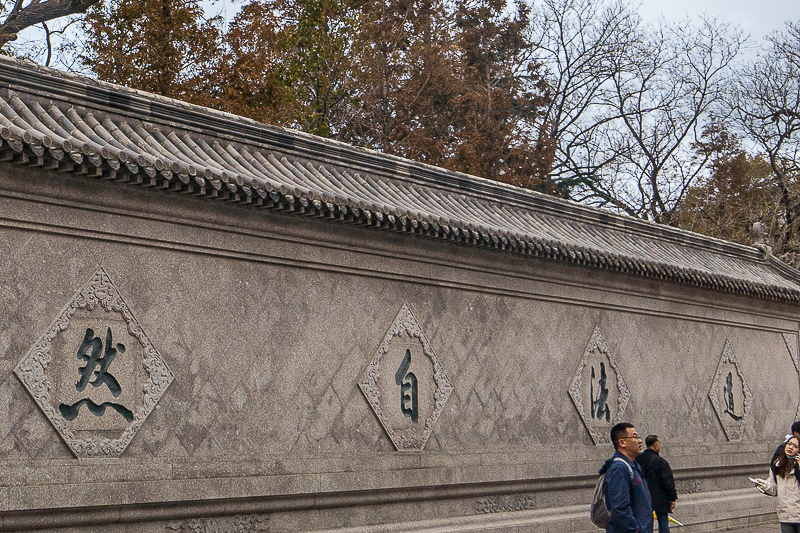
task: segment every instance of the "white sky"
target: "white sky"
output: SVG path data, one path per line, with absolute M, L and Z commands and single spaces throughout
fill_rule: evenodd
M 784 27 L 784 21 L 800 22 L 800 0 L 640 0 L 641 5 L 640 13 L 645 20 L 655 20 L 662 15 L 668 19 L 694 18 L 703 14 L 709 15 L 740 26 L 745 32 L 750 34 L 755 44 L 759 44 L 763 36 L 773 31 Z
M 800 22 L 800 0 L 629 0 L 634 4 L 641 4 L 640 12 L 644 19 L 654 20 L 663 15 L 667 19 L 681 19 L 687 17 L 694 18 L 704 13 L 738 25 L 757 40 L 773 30 L 782 28 L 785 20 Z M 200 0 L 209 14 L 223 13 L 224 17 L 229 20 L 241 8 L 242 0 Z
M 789 20 L 800 23 L 800 0 L 627 0 L 636 5 L 640 5 L 639 12 L 646 21 L 655 22 L 661 17 L 671 20 L 679 20 L 687 17 L 694 18 L 706 14 L 737 25 L 751 35 L 750 52 L 756 51 L 763 46 L 762 38 L 771 31 L 783 29 L 785 21 Z M 230 20 L 247 0 L 200 0 L 208 15 L 222 14 L 226 20 Z M 21 36 L 20 42 L 29 39 L 42 40 L 35 30 L 26 30 Z M 54 64 L 58 69 L 65 67 Z M 51 22 L 51 28 L 58 25 Z

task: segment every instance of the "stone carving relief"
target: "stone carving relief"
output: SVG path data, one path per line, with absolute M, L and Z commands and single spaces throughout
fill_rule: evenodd
M 14 370 L 17 376 L 77 458 L 116 457 L 121 455 L 173 380 L 173 374 L 130 310 L 105 270 L 101 267 L 38 339 Z
M 793 334 L 783 333 L 782 335 L 788 350 L 796 371 L 800 372 L 800 362 L 798 359 L 798 338 L 797 334 Z
M 733 441 L 741 439 L 744 424 L 751 408 L 752 400 L 752 395 L 729 341 L 726 339 L 722 353 L 709 392 L 709 398 L 728 440 Z
M 800 361 L 798 357 L 798 335 L 793 333 L 792 334 L 784 333 L 782 335 L 787 348 L 795 368 L 798 373 L 799 384 L 800 386 Z M 796 410 L 795 420 L 800 419 L 800 400 Z
M 453 385 L 429 343 L 422 329 L 407 303 L 403 303 L 401 308 L 358 385 L 398 451 L 422 451 L 453 389 Z
M 596 326 L 574 375 L 568 392 L 583 422 L 595 444 L 610 443 L 609 432 L 612 426 L 621 421 L 630 396 L 630 392 L 620 371 L 618 364 L 598 326 Z
M 164 530 L 171 531 L 181 531 L 195 533 L 246 533 L 269 532 L 269 515 L 234 515 L 236 516 L 225 517 L 193 519 L 172 523 L 166 526 Z
M 679 494 L 691 494 L 698 493 L 702 491 L 699 481 L 691 479 L 687 480 L 681 480 L 675 482 L 676 492 Z
M 489 497 L 477 501 L 476 511 L 479 513 L 489 513 L 510 512 L 535 509 L 536 505 L 536 495 L 532 493 L 527 494 L 503 495 Z

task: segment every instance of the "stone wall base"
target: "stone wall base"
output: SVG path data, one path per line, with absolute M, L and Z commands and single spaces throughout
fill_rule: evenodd
M 318 495 L 301 503 L 295 499 L 188 502 L 147 506 L 110 506 L 17 513 L 3 513 L 0 517 L 0 531 L 32 531 L 68 533 L 169 533 L 183 531 L 197 533 L 303 532 L 326 533 L 447 533 L 484 532 L 521 533 L 525 532 L 576 533 L 599 531 L 588 521 L 588 504 L 525 509 L 526 503 L 534 501 L 527 495 L 488 496 L 478 501 L 481 506 L 471 515 L 444 516 L 458 506 L 460 498 L 446 498 L 439 501 L 393 502 L 377 493 L 360 494 Z M 682 495 L 675 515 L 685 526 L 676 530 L 686 533 L 738 530 L 747 531 L 754 527 L 775 524 L 774 501 L 748 489 Z M 441 509 L 441 516 L 436 516 L 437 507 Z

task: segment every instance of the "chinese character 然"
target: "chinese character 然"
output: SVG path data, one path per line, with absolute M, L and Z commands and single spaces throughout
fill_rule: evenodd
M 591 414 L 592 418 L 599 420 L 605 419 L 606 423 L 610 421 L 610 411 L 607 402 L 609 391 L 606 386 L 607 380 L 605 365 L 603 362 L 600 362 L 600 376 L 598 380 L 598 392 L 596 397 L 594 390 L 594 384 L 596 377 L 594 365 L 591 369 L 590 396 L 591 404 Z
M 96 337 L 92 328 L 87 328 L 83 341 L 78 350 L 76 358 L 86 360 L 86 365 L 78 369 L 80 377 L 76 384 L 76 389 L 82 392 L 89 383 L 94 387 L 99 387 L 105 384 L 114 397 L 118 397 L 122 390 L 118 381 L 108 370 L 110 365 L 118 354 L 124 354 L 126 348 L 122 343 L 113 344 L 112 334 L 110 326 L 107 330 L 105 346 L 100 337 Z M 103 416 L 107 407 L 114 409 L 129 422 L 133 420 L 133 412 L 118 403 L 104 402 L 98 405 L 88 398 L 84 398 L 71 405 L 60 403 L 59 409 L 63 417 L 68 420 L 72 420 L 77 417 L 81 406 L 85 404 L 91 413 L 97 416 Z M 95 380 L 90 381 L 93 375 Z
M 740 421 L 744 418 L 735 414 L 732 372 L 728 372 L 725 385 L 723 390 L 726 407 L 724 411 L 727 414 L 736 421 Z
M 418 423 L 418 397 L 417 378 L 412 372 L 408 372 L 411 362 L 411 354 L 410 349 L 406 349 L 405 356 L 398 369 L 395 375 L 396 384 L 401 387 L 400 394 L 400 402 L 401 412 L 406 416 L 411 417 L 411 422 Z

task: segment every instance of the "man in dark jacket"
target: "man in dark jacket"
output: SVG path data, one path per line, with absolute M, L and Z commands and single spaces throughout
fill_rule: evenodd
M 634 460 L 641 452 L 642 440 L 637 434 L 633 425 L 622 421 L 611 429 L 611 438 L 616 453 L 601 467 L 599 474 L 606 474 L 604 485 L 606 505 L 610 512 L 610 517 L 606 529 L 606 533 L 653 533 L 653 512 L 649 492 L 640 467 Z
M 793 436 L 800 439 L 800 421 L 795 421 L 792 425 L 790 430 L 791 434 L 786 436 L 784 440 L 776 449 L 770 461 L 770 465 L 774 464 L 775 460 L 780 456 L 781 452 L 783 452 L 786 442 Z
M 661 443 L 657 435 L 648 435 L 645 440 L 646 450 L 636 458 L 636 462 L 641 466 L 650 492 L 653 508 L 657 517 L 659 533 L 669 533 L 669 513 L 673 511 L 677 498 L 673 474 L 670 465 L 664 458 L 660 457 Z

